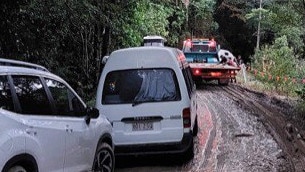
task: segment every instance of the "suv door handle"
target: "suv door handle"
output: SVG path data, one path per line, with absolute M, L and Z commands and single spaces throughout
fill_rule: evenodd
M 33 129 L 35 128 L 32 126 L 28 126 L 30 127 L 26 129 L 26 133 L 30 135 L 34 135 L 34 137 L 37 133 L 37 131 Z
M 66 132 L 71 133 L 73 132 L 73 129 L 70 128 L 69 125 L 66 125 Z

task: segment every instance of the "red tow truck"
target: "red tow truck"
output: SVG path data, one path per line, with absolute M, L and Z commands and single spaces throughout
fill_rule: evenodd
M 221 56 L 225 57 L 228 62 L 231 57 L 232 62 L 236 58 L 227 50 L 220 49 L 220 47 L 214 39 L 198 39 L 192 38 L 194 39 L 189 39 L 184 41 L 182 50 L 184 53 L 186 58 L 189 63 L 192 70 L 192 75 L 194 80 L 197 84 L 201 84 L 203 80 L 208 81 L 217 80 L 219 85 L 228 85 L 231 80 L 235 79 L 237 73 L 241 68 L 236 65 L 230 65 L 226 63 L 221 63 Z

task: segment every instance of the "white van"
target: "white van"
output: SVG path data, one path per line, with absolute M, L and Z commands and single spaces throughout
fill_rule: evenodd
M 110 55 L 101 75 L 98 87 L 96 106 L 110 121 L 113 127 L 115 150 L 115 155 L 137 154 L 176 153 L 185 153 L 191 156 L 193 155 L 193 137 L 198 133 L 197 116 L 197 106 L 195 90 L 195 85 L 192 80 L 190 68 L 182 51 L 175 48 L 151 46 L 144 46 L 142 47 L 128 48 L 115 51 Z

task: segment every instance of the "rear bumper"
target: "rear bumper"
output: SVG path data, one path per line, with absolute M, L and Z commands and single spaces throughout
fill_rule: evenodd
M 198 78 L 205 79 L 231 79 L 236 77 L 236 75 L 230 75 L 226 76 L 219 76 L 215 77 L 211 76 L 201 76 Z
M 212 72 L 206 71 L 208 72 L 201 72 L 198 74 L 194 72 L 192 73 L 193 77 L 193 79 L 200 79 L 198 78 L 203 79 L 228 79 L 235 78 L 237 74 L 235 71 L 226 71 L 216 72 Z
M 162 154 L 166 153 L 167 154 L 172 154 L 188 152 L 186 151 L 193 146 L 193 135 L 190 133 L 186 134 L 185 133 L 182 139 L 181 142 L 167 143 L 161 143 L 134 145 L 115 146 L 115 154 L 116 156 L 133 155 L 147 155 L 158 154 Z
M 192 69 L 192 74 L 193 78 L 202 79 L 228 79 L 235 78 L 237 74 L 237 72 L 241 69 L 238 67 L 227 66 L 225 67 L 210 68 L 194 67 Z

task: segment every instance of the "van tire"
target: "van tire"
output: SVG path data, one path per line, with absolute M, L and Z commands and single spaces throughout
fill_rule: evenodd
M 194 143 L 191 144 L 191 145 L 184 154 L 183 158 L 184 156 L 184 161 L 186 162 L 191 160 L 192 158 L 193 160 L 194 154 Z
M 195 122 L 192 133 L 194 137 L 197 136 L 199 128 L 198 125 L 198 121 L 196 116 Z

